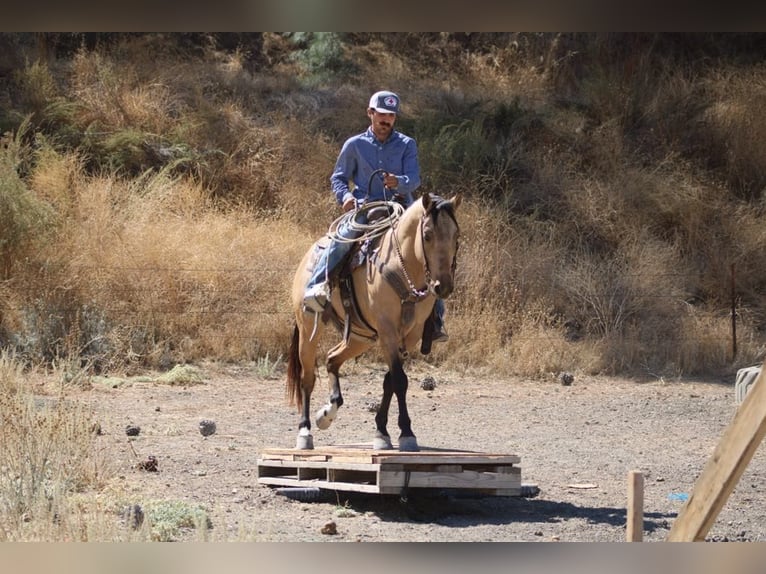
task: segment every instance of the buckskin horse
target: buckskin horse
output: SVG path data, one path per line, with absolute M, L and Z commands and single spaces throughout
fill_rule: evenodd
M 329 402 L 316 411 L 316 426 L 323 430 L 330 426 L 343 403 L 338 371 L 345 362 L 362 354 L 378 343 L 388 367 L 383 382 L 383 393 L 375 419 L 376 429 L 372 445 L 375 450 L 394 449 L 387 429 L 389 408 L 395 395 L 398 405 L 399 451 L 419 451 L 418 442 L 412 430 L 406 402 L 408 379 L 402 364 L 421 340 L 421 353 L 430 351 L 430 321 L 436 298 L 446 298 L 453 292 L 460 229 L 455 214 L 461 202 L 460 194 L 448 199 L 424 191 L 422 196 L 399 214 L 368 250 L 366 263 L 355 267 L 332 291 L 331 297 L 320 317 L 302 306 L 304 290 L 319 252 L 327 243 L 329 234 L 315 242 L 304 256 L 295 273 L 292 291 L 292 304 L 296 319 L 289 351 L 286 392 L 289 404 L 297 407 L 300 417 L 296 449 L 314 449 L 310 416 L 310 403 L 316 377 L 316 359 L 319 340 L 328 322 L 332 321 L 343 334 L 342 341 L 328 351 L 326 361 L 330 393 Z

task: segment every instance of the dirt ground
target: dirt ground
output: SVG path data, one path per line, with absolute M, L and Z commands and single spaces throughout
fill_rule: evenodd
M 262 448 L 294 446 L 299 416 L 285 401 L 284 377 L 260 378 L 254 365 L 200 365 L 204 383 L 172 386 L 143 378 L 113 384 L 97 383 L 77 396 L 92 405 L 103 432 L 97 439 L 118 478 L 116 483 L 133 504 L 160 499 L 184 500 L 205 506 L 213 526 L 202 539 L 262 541 L 624 541 L 625 535 L 628 472 L 635 469 L 644 473 L 644 541 L 664 541 L 684 501 L 737 409 L 732 381 L 643 381 L 577 376 L 569 387 L 552 375 L 549 380 L 503 379 L 443 371 L 418 361 L 406 366 L 410 377 L 409 408 L 420 446 L 519 455 L 522 483 L 538 485 L 538 495 L 518 497 L 462 496 L 420 496 L 412 489 L 405 503 L 395 496 L 331 492 L 316 502 L 295 501 L 257 482 L 257 461 Z M 375 425 L 368 404 L 379 398 L 384 371 L 382 366 L 361 362 L 345 365 L 341 375 L 345 402 L 335 423 L 327 431 L 313 430 L 315 446 L 371 442 Z M 707 537 L 709 541 L 766 541 L 766 456 L 760 447 Z M 204 438 L 197 427 L 202 419 L 215 420 L 217 431 Z M 151 455 L 157 458 L 156 473 L 136 468 Z M 318 384 L 314 405 L 328 398 L 324 377 Z M 138 436 L 128 438 L 125 429 L 128 424 L 141 427 Z M 396 406 L 392 407 L 390 432 L 396 439 Z M 420 384 L 429 376 L 436 382 L 434 390 L 424 390 Z M 180 539 L 199 540 L 201 533 L 191 530 Z M 322 533 L 329 521 L 336 524 L 336 534 Z

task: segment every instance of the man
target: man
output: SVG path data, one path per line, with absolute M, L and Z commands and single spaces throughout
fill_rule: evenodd
M 393 129 L 400 107 L 400 100 L 397 94 L 389 91 L 379 91 L 371 96 L 367 110 L 370 125 L 367 130 L 346 140 L 339 154 L 331 179 L 331 187 L 337 201 L 345 212 L 356 210 L 366 201 L 390 201 L 395 199 L 407 207 L 414 201 L 413 193 L 421 184 L 417 145 L 414 139 Z M 332 241 L 330 246 L 323 251 L 309 280 L 303 302 L 306 308 L 315 312 L 321 312 L 330 297 L 329 276 L 352 247 L 353 243 Z M 437 298 L 433 342 L 442 342 L 449 340 L 443 322 L 444 302 Z M 341 236 L 350 239 L 358 238 L 361 233 L 342 224 L 337 231 Z M 358 223 L 366 223 L 366 213 L 360 209 L 353 218 Z M 370 179 L 375 170 L 383 170 L 382 181 L 376 177 Z

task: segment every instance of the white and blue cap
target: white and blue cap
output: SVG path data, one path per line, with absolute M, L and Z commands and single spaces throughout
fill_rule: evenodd
M 372 95 L 368 107 L 373 109 L 381 113 L 389 113 L 398 114 L 399 112 L 400 101 L 398 95 L 389 91 L 379 91 Z

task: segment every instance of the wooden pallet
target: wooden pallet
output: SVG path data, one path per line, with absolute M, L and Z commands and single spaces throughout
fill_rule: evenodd
M 520 458 L 516 455 L 424 448 L 417 452 L 400 452 L 396 450 L 374 450 L 368 445 L 337 445 L 307 450 L 266 448 L 257 462 L 258 482 L 265 485 L 303 487 L 383 494 L 399 494 L 405 489 L 466 489 L 483 494 L 498 496 L 519 496 L 521 492 Z

